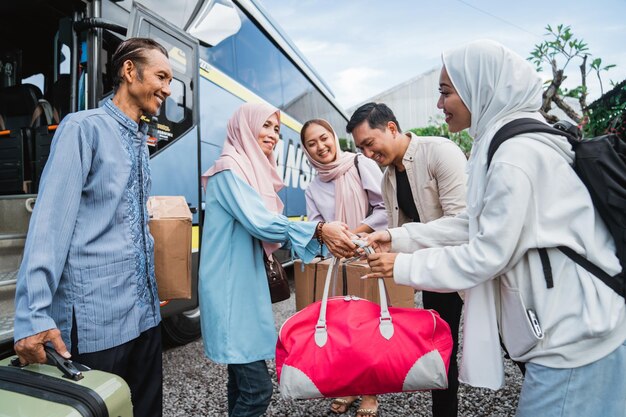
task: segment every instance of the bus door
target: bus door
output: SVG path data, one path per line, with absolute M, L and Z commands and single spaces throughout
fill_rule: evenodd
M 127 37 L 145 37 L 154 39 L 167 49 L 174 76 L 171 85 L 171 95 L 163 104 L 159 115 L 150 119 L 149 142 L 151 156 L 152 188 L 152 195 L 184 195 L 188 203 L 197 209 L 199 200 L 198 132 L 198 102 L 196 86 L 198 85 L 198 43 L 194 38 L 150 11 L 138 3 L 134 3 L 129 22 Z M 199 224 L 197 212 L 194 216 L 194 224 Z
M 198 253 L 201 219 L 201 212 L 198 208 L 201 200 L 199 150 L 198 73 L 199 75 L 198 44 L 197 40 L 135 1 L 132 7 L 127 34 L 128 37 L 145 37 L 154 39 L 167 49 L 173 72 L 173 79 L 171 85 L 171 95 L 163 104 L 158 115 L 149 120 L 149 146 L 151 157 L 150 163 L 152 182 L 152 195 L 172 196 L 183 195 L 193 211 L 193 216 L 192 295 L 192 300 L 175 300 L 163 306 L 162 313 L 164 317 L 185 313 L 197 307 L 197 285 Z M 189 335 L 192 339 L 199 336 L 199 323 L 194 328 L 193 335 Z M 168 321 L 164 318 L 164 334 L 168 333 Z M 170 326 L 175 334 L 181 326 Z M 183 339 L 185 335 L 173 334 L 174 338 Z

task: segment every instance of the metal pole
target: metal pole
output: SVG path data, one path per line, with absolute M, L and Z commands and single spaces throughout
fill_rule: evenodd
M 89 29 L 88 36 L 88 49 L 90 56 L 88 67 L 88 108 L 90 109 L 98 107 L 98 100 L 102 94 L 101 74 L 102 66 L 102 56 L 101 52 L 102 36 L 102 29 L 98 28 Z M 102 4 L 101 0 L 92 0 L 89 10 L 91 14 L 87 17 L 100 18 L 101 16 Z

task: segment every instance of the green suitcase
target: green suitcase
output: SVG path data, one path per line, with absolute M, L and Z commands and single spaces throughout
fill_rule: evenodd
M 31 365 L 20 367 L 16 357 L 4 359 L 0 363 L 0 417 L 67 417 L 133 417 L 130 390 L 123 378 L 113 374 L 90 369 L 82 365 L 64 359 L 50 348 L 46 348 L 49 364 Z

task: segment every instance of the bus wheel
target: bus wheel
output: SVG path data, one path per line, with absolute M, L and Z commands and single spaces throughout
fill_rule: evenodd
M 198 306 L 195 309 L 174 315 L 163 319 L 161 324 L 164 343 L 168 346 L 178 346 L 186 344 L 199 338 L 201 334 L 200 321 L 200 311 Z

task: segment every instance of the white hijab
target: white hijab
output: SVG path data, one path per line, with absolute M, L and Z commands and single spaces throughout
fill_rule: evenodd
M 443 53 L 442 60 L 454 87 L 471 114 L 470 135 L 475 139 L 467 168 L 468 175 L 467 208 L 469 219 L 469 239 L 474 238 L 478 232 L 478 219 L 482 211 L 487 172 L 487 153 L 491 140 L 498 129 L 511 120 L 526 117 L 544 120 L 538 111 L 542 101 L 542 81 L 533 67 L 524 59 L 499 43 L 488 40 L 479 40 Z M 471 385 L 497 389 L 504 385 L 504 374 L 496 315 L 496 309 L 498 293 L 495 280 L 490 280 L 465 292 L 463 352 L 459 380 Z

